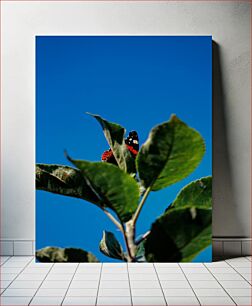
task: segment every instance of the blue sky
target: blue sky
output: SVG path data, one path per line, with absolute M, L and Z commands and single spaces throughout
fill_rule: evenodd
M 100 160 L 102 152 L 109 148 L 100 127 L 94 119 L 84 113 L 87 112 L 96 113 L 109 120 L 121 124 L 129 131 L 134 129 L 138 132 L 141 145 L 146 139 L 151 128 L 155 125 L 168 120 L 172 113 L 200 132 L 206 141 L 206 153 L 200 166 L 186 179 L 159 192 L 152 192 L 143 209 L 137 224 L 137 235 L 146 232 L 154 221 L 174 199 L 181 188 L 192 180 L 212 174 L 212 38 L 207 36 L 65 36 L 37 36 L 36 41 L 36 163 L 63 164 L 70 165 L 64 156 L 65 148 L 73 158 L 95 161 Z M 85 201 L 36 190 L 36 249 L 47 246 L 78 247 L 90 251 L 101 261 L 114 261 L 100 253 L 98 246 L 104 230 L 115 232 L 117 238 L 123 245 L 123 239 L 115 227 L 99 208 Z M 211 246 L 198 256 L 195 261 L 211 261 Z

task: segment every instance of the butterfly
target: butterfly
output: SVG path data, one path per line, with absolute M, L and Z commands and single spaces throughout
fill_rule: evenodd
M 138 153 L 139 149 L 139 142 L 138 135 L 136 131 L 131 131 L 128 136 L 125 140 L 125 145 L 126 143 L 127 148 L 131 153 L 132 157 L 134 157 L 135 158 Z M 102 158 L 101 158 L 103 162 L 107 162 L 110 163 L 118 165 L 117 164 L 117 163 L 114 156 L 112 151 L 111 148 L 110 149 L 105 151 L 102 155 Z

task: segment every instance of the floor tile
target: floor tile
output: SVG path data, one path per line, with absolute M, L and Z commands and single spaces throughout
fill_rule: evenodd
M 102 268 L 110 268 L 108 267 L 115 268 L 125 268 L 127 269 L 128 264 L 126 263 L 103 263 Z
M 251 270 L 252 264 L 251 262 L 247 261 L 245 262 L 229 262 L 230 266 L 232 266 L 234 268 L 247 268 Z
M 251 296 L 252 290 L 251 292 L 251 288 L 226 288 L 226 290 L 230 296 Z
M 40 288 L 36 294 L 36 296 L 48 296 L 46 297 L 57 296 L 55 297 L 60 296 L 64 296 L 67 290 L 66 288 L 59 288 L 55 289 L 49 288 Z
M 98 297 L 97 304 L 97 306 L 106 305 L 110 305 L 108 306 L 115 305 L 117 306 L 121 305 L 125 306 L 132 305 L 131 302 L 131 298 L 129 297 Z
M 197 274 L 191 273 L 186 275 L 186 278 L 187 276 L 188 280 L 192 281 L 190 280 L 215 280 L 215 278 L 209 273 L 201 273 Z
M 153 273 L 154 274 L 142 274 L 138 273 L 140 274 L 129 274 L 130 281 L 131 280 L 158 280 L 157 277 L 157 275 Z
M 124 280 L 128 280 L 128 275 L 126 274 L 102 274 L 101 276 L 101 280 L 119 280 L 117 281 Z M 137 276 L 140 274 L 134 274 Z M 99 279 L 98 277 L 97 279 Z
M 76 280 L 85 281 L 98 281 L 100 278 L 100 274 L 75 274 L 73 280 L 76 281 L 74 280 L 78 281 Z
M 30 305 L 41 305 L 39 306 L 46 305 L 55 305 L 53 306 L 57 305 L 61 305 L 61 304 L 63 300 L 63 296 L 57 297 L 45 297 L 35 296 L 32 300 Z
M 55 265 L 50 271 L 50 273 L 55 274 L 53 273 L 60 274 L 71 274 L 75 273 L 76 269 L 76 267 L 70 267 L 66 268 L 60 267 L 55 268 Z
M 7 305 L 12 306 L 20 305 L 24 306 L 29 305 L 30 300 L 31 302 L 32 297 L 1 297 L 1 306 Z
M 235 270 L 233 268 L 229 267 L 209 267 L 210 272 L 213 274 L 230 274 L 235 273 Z
M 49 288 L 54 289 L 68 288 L 70 283 L 70 280 L 64 281 L 53 281 L 47 280 L 43 282 L 41 286 L 42 289 L 48 289 L 46 288 L 51 289 Z
M 219 281 L 221 285 L 225 288 L 251 288 L 251 285 L 247 282 L 245 280 L 243 281 L 220 281 L 222 280 Z
M 99 281 L 98 280 L 96 281 L 85 281 L 73 280 L 70 285 L 70 288 L 88 288 L 86 289 L 93 288 L 98 288 Z
M 235 258 L 231 258 L 226 260 L 226 262 L 230 263 L 233 262 L 247 262 L 247 258 L 245 257 L 237 257 Z
M 3 293 L 2 296 L 10 296 L 8 297 L 19 296 L 21 297 L 26 296 L 33 296 L 35 293 L 37 289 L 36 288 L 22 289 L 11 289 L 7 288 Z
M 154 265 L 156 268 L 161 267 L 165 268 L 164 267 L 170 268 L 168 267 L 179 267 L 179 264 L 177 263 L 154 263 Z
M 3 268 L 1 265 L 1 274 L 17 274 L 21 272 L 22 270 L 23 269 L 19 267 L 15 268 L 7 267 L 5 269 L 4 265 Z
M 120 273 L 125 274 L 123 273 L 128 273 L 128 271 L 126 267 L 124 268 L 119 268 L 121 269 L 117 268 L 118 269 L 112 268 L 112 269 L 110 268 L 102 269 L 102 274 L 111 273 L 115 274 L 119 273 L 120 275 Z
M 153 263 L 129 263 L 127 264 L 129 269 L 131 268 L 135 268 L 133 267 L 137 268 L 141 267 L 142 268 L 153 268 Z
M 16 280 L 42 280 L 46 277 L 45 276 L 44 274 L 29 274 L 23 273 L 19 275 Z
M 219 262 L 205 263 L 203 264 L 207 267 L 231 267 L 224 261 L 217 261 Z
M 169 280 L 160 280 L 162 288 L 168 288 L 166 289 L 173 288 L 190 288 L 190 286 L 188 282 L 189 281 L 183 280 L 179 281 L 175 280 L 177 281 Z
M 187 267 L 192 267 L 197 268 L 195 267 L 204 268 L 204 263 L 199 263 L 189 262 L 187 263 L 179 263 L 178 266 L 182 267 L 180 268 Z M 209 263 L 212 264 L 212 263 L 213 262 Z
M 1 282 L 3 280 L 7 280 L 5 281 L 10 280 L 14 280 L 15 277 L 17 277 L 17 274 L 1 274 Z
M 190 273 L 194 273 L 198 274 L 205 273 L 203 274 L 210 272 L 204 267 L 197 267 L 199 268 L 195 267 L 197 268 L 191 267 L 186 267 L 182 268 L 184 273 L 186 274 Z
M 99 263 L 81 263 L 80 262 L 79 267 L 89 267 L 93 268 L 96 267 L 100 267 L 100 268 L 105 264 Z M 112 264 L 114 263 L 110 263 L 108 264 Z
M 1 278 L 0 284 L 1 288 L 7 288 L 12 282 L 12 280 L 2 280 Z
M 11 289 L 29 289 L 38 288 L 40 285 L 42 281 L 33 281 L 35 280 L 29 281 L 20 281 L 16 280 L 14 281 L 13 281 L 11 285 L 8 287 Z
M 173 281 L 182 280 L 186 280 L 186 279 L 183 273 L 179 274 L 181 273 L 173 273 L 171 274 L 159 274 L 158 277 L 160 281 L 165 280 L 175 280 Z
M 160 285 L 158 281 L 157 280 L 151 281 L 137 281 L 133 280 L 135 281 L 130 281 L 130 287 L 133 288 L 147 288 L 156 289 L 160 288 Z
M 183 297 L 184 295 L 184 297 L 189 296 L 195 296 L 194 292 L 190 289 L 179 289 L 175 288 L 169 289 L 165 288 L 167 289 L 163 289 L 164 295 L 167 296 L 173 296 L 177 297 L 179 296 Z
M 244 274 L 246 273 L 242 274 L 242 277 L 247 280 L 251 285 L 252 283 L 252 278 L 251 274 Z
M 156 273 L 154 268 L 137 268 L 139 269 L 133 268 L 135 269 L 130 269 L 128 270 L 130 274 L 153 274 L 151 273 L 155 274 Z
M 233 274 L 229 273 L 231 274 L 215 274 L 215 278 L 218 280 L 241 280 L 239 281 L 245 280 L 237 273 L 231 273 Z
M 238 305 L 251 306 L 252 304 L 252 298 L 250 297 L 233 297 L 233 299 L 236 303 Z
M 14 262 L 16 261 L 12 262 L 14 261 L 10 262 L 12 261 L 8 261 L 6 262 L 1 266 L 1 270 L 4 268 L 2 267 L 7 268 L 25 268 L 27 264 L 28 263 L 20 261 Z
M 191 305 L 189 306 L 196 305 L 200 305 L 198 300 L 197 298 L 192 296 L 193 297 L 170 297 L 166 296 L 166 300 L 168 305 Z
M 33 259 L 35 257 L 31 256 L 14 256 L 9 259 L 11 263 L 12 262 L 27 262 L 27 263 Z
M 46 280 L 51 280 L 58 281 L 67 280 L 65 281 L 70 280 L 71 280 L 73 276 L 72 274 L 53 274 L 49 273 L 46 277 Z
M 50 268 L 32 268 L 28 267 L 24 269 L 22 273 L 29 274 L 41 274 L 45 275 L 49 272 Z
M 190 279 L 190 283 L 193 288 L 221 288 L 221 286 L 217 281 L 213 280 L 207 281 L 191 280 Z
M 226 296 L 227 297 L 198 297 L 199 300 L 202 306 L 207 305 L 211 306 L 216 305 L 218 306 L 223 305 L 235 305 L 235 304 L 230 297 Z
M 183 273 L 181 269 L 179 268 L 181 267 L 172 267 L 170 268 L 156 268 L 156 270 L 158 274 L 171 273 Z
M 51 268 L 56 264 L 52 263 L 37 263 L 33 261 L 32 261 L 26 266 L 28 267 L 35 268 L 39 268 L 37 269 L 42 268 Z
M 11 258 L 10 256 L 0 256 L 0 264 L 2 264 Z
M 211 296 L 215 297 L 220 296 L 227 296 L 227 293 L 221 288 L 194 288 L 194 290 L 195 294 L 199 297 L 200 296 Z
M 252 272 L 250 267 L 236 267 L 234 268 L 238 273 L 243 274 L 244 273 L 251 274 L 251 272 Z
M 142 289 L 138 288 L 131 288 L 131 292 L 132 296 L 153 296 L 151 297 L 159 296 L 163 296 L 162 290 L 160 289 L 154 289 L 146 288 Z
M 132 297 L 133 303 L 133 305 L 138 305 L 140 306 L 147 305 L 145 306 L 150 305 L 154 306 L 156 305 L 161 306 L 166 304 L 164 297 L 159 296 L 157 297 L 142 297 L 134 296 Z
M 83 289 L 69 288 L 67 292 L 67 296 L 78 296 L 76 297 L 81 296 L 97 296 L 97 294 L 98 288 L 94 288 L 88 289 L 87 288 Z
M 99 288 L 99 290 L 98 295 L 101 296 L 115 296 L 113 297 L 122 296 L 122 297 L 125 296 L 130 296 L 130 289 L 128 288 L 119 288 L 121 289 L 117 288 L 110 289 L 104 288 Z
M 67 305 L 82 306 L 86 305 L 90 306 L 95 305 L 96 301 L 96 297 L 70 297 L 66 296 L 62 304 L 63 305 Z
M 129 288 L 129 283 L 128 279 L 127 281 L 108 281 L 104 280 L 106 281 L 100 281 L 99 288 L 106 288 L 110 289 L 117 288 Z

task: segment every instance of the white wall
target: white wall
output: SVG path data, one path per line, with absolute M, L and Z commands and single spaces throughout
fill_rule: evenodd
M 1 3 L 2 9 L 2 164 L 2 177 L 1 234 L 3 239 L 22 239 L 33 240 L 35 231 L 34 213 L 35 209 L 34 176 L 35 150 L 35 77 L 35 35 L 94 35 L 98 34 L 135 35 L 212 35 L 214 40 L 218 45 L 214 52 L 214 157 L 214 197 L 213 236 L 250 236 L 250 113 L 250 3 L 228 2 L 157 2 L 78 2 L 33 2 L 11 1 Z

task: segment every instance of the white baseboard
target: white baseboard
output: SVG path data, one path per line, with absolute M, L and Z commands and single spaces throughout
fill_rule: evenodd
M 220 237 L 216 238 L 213 238 L 212 242 L 213 250 L 213 260 L 219 260 L 232 257 L 248 256 L 252 255 L 251 243 L 252 239 L 250 238 L 225 238 Z M 0 256 L 31 256 L 35 254 L 35 240 L 12 240 L 4 239 L 0 241 Z
M 35 254 L 35 241 L 33 240 L 14 240 L 2 239 L 4 240 L 0 240 L 0 255 L 3 256 L 31 256 Z

